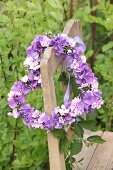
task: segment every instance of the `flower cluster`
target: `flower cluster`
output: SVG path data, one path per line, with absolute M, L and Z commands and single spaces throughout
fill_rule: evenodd
M 97 79 L 92 71 L 86 62 L 86 58 L 84 54 L 86 47 L 83 41 L 77 35 L 74 39 L 64 34 L 59 34 L 56 36 L 52 36 L 54 37 L 50 39 L 47 35 L 40 35 L 36 36 L 34 40 L 32 41 L 31 46 L 27 48 L 27 57 L 24 62 L 24 66 L 27 68 L 28 74 L 21 78 L 18 82 L 14 83 L 8 96 L 8 101 L 9 107 L 14 110 L 8 113 L 9 116 L 13 116 L 15 118 L 21 117 L 26 125 L 31 128 L 41 128 L 46 130 L 50 130 L 54 128 L 62 128 L 72 123 L 73 122 L 77 121 L 77 116 L 81 116 L 85 113 L 91 112 L 95 109 L 99 109 L 103 103 L 100 90 L 98 88 L 98 83 Z M 58 57 L 62 57 L 67 60 L 67 69 L 72 71 L 76 82 L 79 88 L 80 92 L 79 96 L 74 98 L 72 101 L 68 101 L 63 104 L 59 107 L 55 107 L 50 117 L 47 113 L 42 113 L 34 108 L 29 104 L 25 104 L 26 98 L 28 93 L 42 87 L 41 86 L 41 82 L 40 67 L 41 56 L 45 48 L 50 47 L 48 46 L 53 46 L 57 58 Z

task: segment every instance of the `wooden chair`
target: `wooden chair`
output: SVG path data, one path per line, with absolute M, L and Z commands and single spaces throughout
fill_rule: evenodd
M 101 145 L 96 144 L 89 148 L 85 147 L 84 145 L 82 152 L 78 155 L 74 157 L 78 160 L 84 157 L 83 164 L 80 169 L 87 170 L 113 170 L 113 134 L 110 132 L 96 132 L 96 134 L 101 135 L 107 142 Z M 61 60 L 63 59 L 55 56 L 54 51 L 52 47 L 48 47 L 45 51 L 44 53 L 44 57 L 41 62 L 41 71 L 42 83 L 43 95 L 45 112 L 49 113 L 50 115 L 52 111 L 55 106 L 57 106 L 55 91 L 53 76 L 59 65 L 61 65 L 62 68 L 64 72 L 66 67 L 65 61 Z M 53 136 L 51 132 L 50 131 L 47 135 L 48 139 L 49 159 L 50 165 L 50 170 L 66 170 L 64 158 L 64 155 L 59 152 L 59 140 Z M 71 20 L 70 20 L 64 29 L 63 33 L 66 34 L 71 37 L 75 37 L 77 35 L 81 37 L 82 39 L 82 28 L 79 21 Z M 94 135 L 94 133 L 85 131 L 85 137 L 89 136 L 90 135 Z M 75 163 L 73 170 L 77 170 L 79 169 L 77 165 Z M 70 131 L 67 135 L 71 136 Z

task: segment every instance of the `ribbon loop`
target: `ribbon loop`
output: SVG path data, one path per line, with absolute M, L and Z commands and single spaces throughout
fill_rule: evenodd
M 68 70 L 67 74 L 68 78 L 68 84 L 66 92 L 64 96 L 64 104 L 68 102 L 70 97 L 70 72 Z

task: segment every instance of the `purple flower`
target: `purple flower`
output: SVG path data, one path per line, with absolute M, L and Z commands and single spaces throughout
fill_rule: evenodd
M 40 74 L 40 70 L 39 69 L 37 70 L 30 70 L 29 75 L 29 80 L 31 81 L 35 80 L 39 80 Z
M 79 55 L 81 53 L 79 52 L 84 53 L 86 49 L 86 46 L 80 37 L 76 36 L 73 40 L 75 43 L 75 50 L 76 50 Z
M 103 102 L 100 91 L 98 90 L 99 91 L 94 92 L 96 91 L 92 91 L 84 93 L 82 97 L 85 108 L 87 112 L 92 111 L 96 108 L 99 109 L 103 103 Z
M 24 124 L 25 124 L 29 127 L 31 127 L 31 122 L 32 122 L 34 118 L 32 116 L 33 111 L 34 113 L 34 109 L 30 104 L 26 104 L 22 106 L 21 106 L 19 110 L 19 112 L 20 116 L 24 118 Z
M 32 113 L 32 117 L 35 118 L 39 118 L 40 114 L 41 114 L 40 111 L 36 110 Z
M 29 104 L 25 104 L 20 107 L 20 111 L 22 114 L 23 115 L 27 115 L 28 112 L 33 112 L 34 110 L 34 108 Z
M 78 67 L 74 70 L 74 74 L 76 78 L 77 78 L 76 83 L 80 85 L 87 83 L 91 84 L 93 81 L 95 77 L 94 76 L 93 72 L 92 71 L 87 64 L 83 63 L 85 64 L 80 65 L 82 64 L 78 65 L 80 66 Z
M 35 51 L 39 52 L 40 54 L 42 52 L 44 47 L 48 47 L 50 42 L 50 39 L 46 36 L 45 36 L 40 35 L 36 36 L 34 40 L 32 42 L 31 47 L 32 45 L 32 50 Z
M 82 115 L 84 112 L 84 104 L 80 98 L 76 97 L 71 101 L 70 108 L 70 114 L 72 117 L 76 117 L 78 115 Z
M 22 89 L 23 85 L 22 81 L 17 81 L 19 82 L 15 82 L 11 89 L 11 91 L 17 92 L 15 91 L 22 92 Z
M 59 113 L 59 107 L 56 107 L 52 113 L 52 116 L 51 116 L 54 123 L 54 127 L 57 129 L 61 129 L 63 126 L 63 124 L 59 122 L 59 116 L 60 118 Z
M 94 101 L 94 96 L 92 92 L 85 92 L 82 97 L 84 104 L 91 105 Z
M 8 95 L 8 102 L 9 106 L 13 109 L 19 106 L 17 105 L 21 105 L 20 104 L 25 102 L 25 97 L 22 93 L 15 91 L 10 91 L 10 93 Z
M 23 83 L 21 80 L 15 83 L 14 84 L 11 89 L 11 90 L 15 92 L 19 92 L 23 94 L 24 95 L 28 94 L 31 90 L 31 88 L 26 81 L 26 83 Z
M 42 127 L 47 130 L 50 129 L 52 129 L 54 127 L 54 123 L 50 116 L 44 113 L 41 115 L 40 114 L 40 118 L 38 120 L 39 124 L 42 124 Z
M 67 35 L 63 34 L 60 35 L 59 33 L 57 36 L 54 36 L 50 43 L 50 46 L 53 46 L 55 51 L 55 54 L 58 55 L 65 55 L 64 51 L 64 47 L 65 47 L 69 45 L 68 40 L 69 39 Z
M 73 121 L 74 123 L 76 119 L 72 116 L 70 114 L 70 113 L 66 115 L 65 118 L 64 126 L 67 125 L 71 124 Z

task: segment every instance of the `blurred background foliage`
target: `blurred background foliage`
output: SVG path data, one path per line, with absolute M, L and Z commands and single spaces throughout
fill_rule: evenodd
M 46 133 L 42 130 L 29 129 L 23 124 L 22 120 L 16 120 L 7 116 L 7 113 L 10 111 L 7 105 L 7 95 L 13 83 L 25 74 L 25 71 L 23 66 L 23 62 L 26 56 L 26 49 L 30 44 L 36 34 L 43 34 L 51 30 L 53 34 L 61 33 L 68 20 L 72 18 L 80 20 L 83 28 L 83 37 L 87 47 L 86 57 L 89 64 L 98 78 L 100 85 L 100 89 L 102 90 L 105 103 L 103 108 L 93 114 L 90 119 L 95 118 L 100 128 L 100 129 L 113 131 L 113 21 L 113 1 L 107 0 L 1 0 L 0 3 L 0 138 L 0 170 L 20 169 L 27 170 L 44 170 L 49 169 L 48 160 L 48 155 Z M 29 102 L 39 109 L 42 109 L 43 105 L 42 91 L 31 93 L 27 98 L 27 102 Z M 58 104 L 61 104 L 63 99 L 61 88 L 57 88 L 61 84 L 57 83 L 61 76 L 59 72 L 55 76 L 55 81 L 56 83 Z

